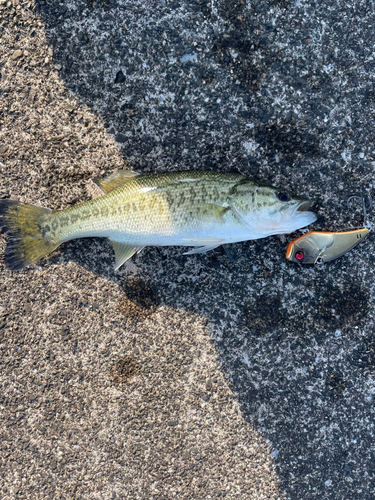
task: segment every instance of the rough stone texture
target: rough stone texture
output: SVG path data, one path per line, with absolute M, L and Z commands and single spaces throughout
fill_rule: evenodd
M 180 248 L 146 249 L 118 272 L 113 272 L 114 254 L 107 240 L 82 240 L 64 245 L 50 259 L 18 274 L 1 269 L 0 294 L 1 401 L 0 452 L 0 498 L 140 498 L 157 498 L 374 499 L 375 489 L 374 404 L 375 392 L 374 279 L 374 237 L 336 262 L 313 268 L 301 268 L 285 261 L 285 248 L 294 235 L 234 245 L 235 263 L 219 249 L 204 255 L 182 257 Z M 117 0 L 60 2 L 0 0 L 0 196 L 59 209 L 94 196 L 91 178 L 124 166 L 143 172 L 198 169 L 238 171 L 309 197 L 320 215 L 315 229 L 342 230 L 361 225 L 360 207 L 350 213 L 344 204 L 350 195 L 367 193 L 374 185 L 374 41 L 375 4 L 371 1 L 203 0 Z M 7 241 L 1 237 L 1 252 Z

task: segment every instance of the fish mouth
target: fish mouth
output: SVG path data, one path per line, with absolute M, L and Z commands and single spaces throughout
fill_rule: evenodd
M 302 212 L 306 212 L 310 209 L 312 204 L 310 201 L 306 200 L 302 200 L 297 206 L 296 208 L 296 212 L 298 213 Z
M 291 217 L 295 225 L 295 229 L 299 229 L 308 225 L 316 221 L 317 217 L 315 213 L 311 212 L 310 210 L 312 203 L 307 200 L 301 200 L 297 205 L 292 213 Z

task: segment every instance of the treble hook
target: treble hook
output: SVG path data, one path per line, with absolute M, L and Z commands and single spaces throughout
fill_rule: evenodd
M 371 229 L 371 225 L 368 218 L 368 212 L 372 210 L 373 204 L 373 200 L 370 194 L 368 194 L 363 197 L 357 196 L 351 196 L 347 201 L 347 206 L 349 211 L 350 209 L 350 202 L 353 200 L 357 200 L 361 201 L 364 215 L 364 227 Z

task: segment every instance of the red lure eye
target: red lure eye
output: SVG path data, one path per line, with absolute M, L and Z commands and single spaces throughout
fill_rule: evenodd
M 298 260 L 302 260 L 305 256 L 304 252 L 302 251 L 298 251 L 297 253 L 296 251 L 295 258 Z

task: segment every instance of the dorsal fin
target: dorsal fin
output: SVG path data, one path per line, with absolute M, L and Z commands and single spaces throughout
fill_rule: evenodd
M 106 194 L 118 187 L 124 184 L 140 174 L 139 173 L 127 170 L 119 170 L 103 178 L 94 179 L 94 181 Z

